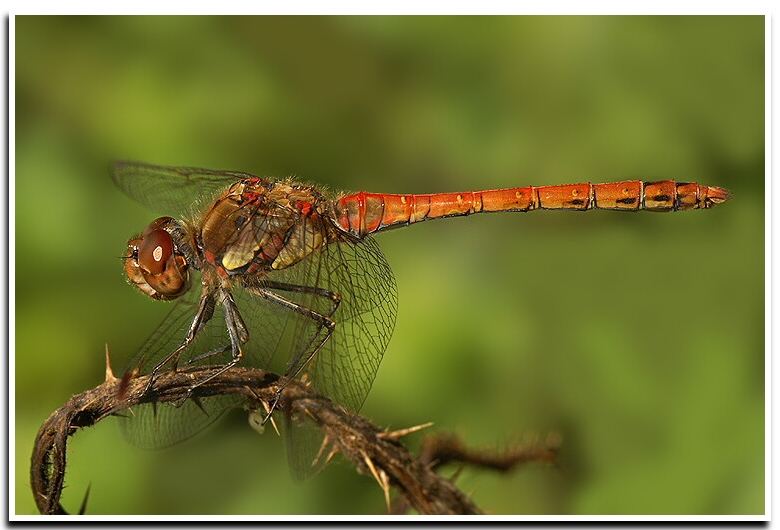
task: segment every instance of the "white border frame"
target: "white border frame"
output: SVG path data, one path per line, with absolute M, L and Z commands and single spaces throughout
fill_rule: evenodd
M 773 153 L 772 119 L 772 59 L 774 48 L 769 2 L 742 2 L 735 8 L 734 3 L 708 2 L 708 13 L 701 13 L 701 6 L 696 6 L 694 10 L 685 2 L 668 0 L 654 2 L 652 9 L 636 4 L 628 5 L 618 2 L 601 2 L 601 6 L 584 11 L 580 2 L 558 1 L 526 7 L 519 13 L 516 3 L 501 0 L 483 0 L 478 3 L 455 0 L 439 6 L 432 2 L 405 0 L 390 3 L 387 0 L 370 5 L 356 0 L 342 0 L 329 3 L 327 10 L 316 0 L 297 0 L 285 3 L 263 4 L 261 9 L 246 12 L 237 1 L 234 6 L 225 3 L 168 2 L 166 5 L 148 0 L 140 0 L 131 4 L 133 7 L 82 0 L 80 3 L 69 3 L 68 7 L 51 1 L 38 2 L 33 8 L 26 4 L 17 14 L 120 14 L 129 12 L 140 14 L 646 14 L 653 10 L 657 14 L 765 14 L 765 515 L 739 515 L 739 516 L 230 516 L 230 515 L 153 516 L 49 516 L 15 514 L 15 17 L 11 14 L 8 21 L 8 516 L 10 521 L 767 521 L 771 519 L 772 505 L 777 500 L 772 485 L 772 472 L 776 471 L 776 460 L 772 458 L 772 410 L 780 410 L 776 402 L 780 393 L 772 392 L 771 379 L 780 363 L 772 364 L 770 352 L 773 351 L 772 327 L 777 326 L 780 329 L 780 318 L 772 312 L 772 299 L 779 287 L 772 279 L 773 266 L 773 235 L 778 233 L 779 216 L 772 216 L 771 204 L 780 204 L 780 197 L 772 184 L 772 153 Z M 0 259 L 0 269 L 5 266 Z

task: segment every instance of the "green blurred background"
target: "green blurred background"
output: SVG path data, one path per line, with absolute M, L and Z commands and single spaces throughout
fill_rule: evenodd
M 763 17 L 510 17 L 178 18 L 16 17 L 16 359 L 16 513 L 36 513 L 29 487 L 29 460 L 34 435 L 46 416 L 71 396 L 102 381 L 104 342 L 109 342 L 119 369 L 168 308 L 141 296 L 125 284 L 118 259 L 126 240 L 153 217 L 113 187 L 107 169 L 113 158 L 244 170 L 264 175 L 295 175 L 338 189 L 396 192 L 429 192 L 644 177 L 690 179 L 731 188 L 735 200 L 715 210 L 665 214 L 543 212 L 470 217 L 424 224 L 382 235 L 380 241 L 397 276 L 400 305 L 396 330 L 363 412 L 378 424 L 397 428 L 430 421 L 477 447 L 499 448 L 553 431 L 564 437 L 560 466 L 530 465 L 508 475 L 466 469 L 457 483 L 489 514 L 646 514 L 763 513 L 764 507 L 764 22 Z M 238 414 L 195 441 L 164 451 L 142 451 L 126 444 L 111 419 L 72 438 L 63 504 L 74 511 L 90 483 L 89 513 L 362 514 L 385 512 L 382 494 L 373 481 L 340 462 L 302 484 L 289 478 L 281 441 L 272 434 L 258 436 Z

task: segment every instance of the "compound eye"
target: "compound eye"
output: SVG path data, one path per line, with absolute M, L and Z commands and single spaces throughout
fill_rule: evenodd
M 163 272 L 169 259 L 173 253 L 173 242 L 169 233 L 161 229 L 157 229 L 144 234 L 143 239 L 138 251 L 138 262 L 142 269 L 152 274 L 159 274 Z

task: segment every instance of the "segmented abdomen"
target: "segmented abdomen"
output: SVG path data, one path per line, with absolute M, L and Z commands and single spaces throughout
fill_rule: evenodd
M 336 218 L 339 226 L 346 231 L 361 237 L 368 234 L 429 219 L 467 215 L 485 212 L 526 211 L 541 209 L 563 209 L 582 210 L 595 209 L 673 211 L 690 209 L 709 208 L 728 199 L 728 192 L 722 188 L 669 180 L 653 182 L 634 180 L 600 184 L 585 183 L 536 187 L 532 186 L 493 190 L 436 194 L 383 194 L 360 192 L 341 197 L 334 204 Z

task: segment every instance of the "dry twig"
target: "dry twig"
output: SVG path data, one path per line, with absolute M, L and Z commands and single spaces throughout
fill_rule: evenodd
M 455 480 L 465 465 L 502 472 L 508 472 L 525 463 L 532 462 L 555 463 L 561 443 L 559 435 L 551 434 L 541 443 L 534 441 L 528 443 L 510 447 L 503 451 L 495 451 L 477 450 L 467 447 L 455 436 L 451 434 L 440 433 L 429 436 L 423 440 L 420 450 L 419 461 L 434 471 L 449 463 L 457 463 L 461 464 L 451 479 Z M 400 496 L 395 499 L 388 511 L 393 514 L 404 514 L 413 506 L 406 497 Z
M 194 380 L 202 380 L 212 373 L 215 368 L 203 367 L 167 372 L 158 375 L 150 392 L 143 394 L 149 376 L 134 377 L 128 381 L 117 380 L 107 364 L 105 383 L 72 397 L 68 402 L 49 416 L 40 429 L 35 441 L 31 469 L 31 484 L 35 501 L 42 514 L 67 514 L 60 502 L 65 473 L 67 439 L 80 428 L 90 426 L 113 414 L 117 414 L 143 403 L 178 402 L 187 397 L 202 398 L 216 395 L 239 394 L 246 398 L 249 404 L 262 404 L 273 399 L 280 385 L 278 376 L 258 369 L 234 367 L 195 389 L 190 397 L 188 392 Z M 340 452 L 363 474 L 371 474 L 380 485 L 388 502 L 390 485 L 397 489 L 411 507 L 424 514 L 476 514 L 480 511 L 471 500 L 448 480 L 438 475 L 431 466 L 413 456 L 393 435 L 378 428 L 364 418 L 350 413 L 328 399 L 312 392 L 310 388 L 293 381 L 284 387 L 278 407 L 283 413 L 308 416 L 318 425 L 332 445 L 327 461 Z

